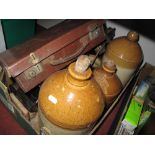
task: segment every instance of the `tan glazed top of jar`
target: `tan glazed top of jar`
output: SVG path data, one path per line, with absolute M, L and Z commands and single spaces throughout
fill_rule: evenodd
M 92 73 L 91 69 L 86 67 L 87 69 L 83 72 L 77 72 L 75 69 L 76 64 L 74 63 L 73 63 L 69 65 L 68 70 L 62 70 L 51 75 L 43 84 L 40 89 L 38 103 L 39 101 L 39 107 L 42 112 L 46 118 L 47 119 L 52 123 L 63 128 L 68 129 L 76 130 L 77 129 L 87 128 L 90 124 L 94 123 L 101 115 L 104 109 L 105 105 L 105 99 L 102 92 L 100 87 L 92 77 Z M 77 65 L 81 65 L 81 61 L 80 63 Z
M 128 36 L 119 37 L 111 41 L 108 45 L 106 51 L 106 57 L 110 58 L 110 59 L 114 60 L 115 64 L 119 64 L 121 66 L 131 68 L 135 67 L 142 61 L 143 55 L 142 50 L 139 44 L 138 45 L 139 35 L 137 32 L 131 31 L 126 35 Z

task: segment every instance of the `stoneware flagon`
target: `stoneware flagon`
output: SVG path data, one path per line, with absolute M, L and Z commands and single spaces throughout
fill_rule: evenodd
M 113 61 L 116 64 L 117 68 L 117 72 L 116 72 L 123 85 L 124 86 L 127 82 L 138 66 L 142 62 L 143 58 L 143 53 L 141 48 L 139 44 L 138 45 L 139 35 L 138 33 L 134 31 L 130 31 L 126 36 L 119 37 L 111 41 L 107 46 L 105 54 L 104 54 L 102 62 L 107 62 L 105 61 L 109 60 Z
M 87 134 L 88 132 L 101 115 L 104 109 L 105 105 L 105 99 L 101 89 L 97 83 L 92 77 L 92 70 L 88 67 L 90 62 L 89 58 L 82 54 L 75 63 L 70 64 L 68 68 L 57 72 L 51 75 L 42 85 L 40 89 L 38 103 L 39 101 L 39 115 L 43 126 L 48 128 L 51 134 Z
M 106 105 L 108 108 L 115 99 L 120 92 L 122 88 L 122 84 L 121 82 L 115 73 L 116 71 L 116 66 L 113 62 L 109 61 L 105 62 L 104 62 L 102 67 L 100 68 L 95 69 L 93 73 L 95 79 L 100 86 L 105 96 L 106 100 Z

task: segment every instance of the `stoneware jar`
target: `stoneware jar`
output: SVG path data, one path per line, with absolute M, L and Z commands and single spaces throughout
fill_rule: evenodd
M 116 66 L 113 62 L 107 61 L 108 62 L 104 62 L 102 68 L 98 68 L 94 70 L 93 74 L 95 79 L 100 86 L 104 94 L 106 99 L 106 104 L 108 108 L 115 99 L 120 92 L 122 88 L 122 84 L 121 82 L 115 73 L 116 71 Z
M 138 66 L 142 62 L 143 58 L 143 55 L 142 50 L 139 44 L 138 45 L 139 35 L 137 32 L 131 31 L 127 34 L 127 36 L 120 37 L 113 40 L 109 43 L 106 49 L 106 51 L 103 57 L 103 61 L 102 62 L 109 60 L 113 61 L 116 64 L 117 68 L 117 74 L 123 85 L 125 85 Z
M 92 77 L 92 72 L 89 67 L 90 61 L 88 57 L 83 55 L 74 63 L 70 64 L 68 68 L 57 72 L 51 75 L 42 85 L 39 94 L 39 100 L 38 98 L 39 106 L 39 115 L 43 126 L 49 129 L 50 134 L 87 134 L 97 120 L 101 115 L 104 109 L 105 105 L 105 99 L 101 89 L 97 83 Z

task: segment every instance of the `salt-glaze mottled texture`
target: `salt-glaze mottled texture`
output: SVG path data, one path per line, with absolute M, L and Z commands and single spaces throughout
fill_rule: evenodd
M 70 65 L 68 70 L 64 70 L 57 72 L 52 75 L 45 81 L 41 87 L 39 94 L 39 107 L 41 111 L 48 121 L 57 125 L 63 128 L 70 129 L 74 129 L 72 130 L 86 128 L 95 122 L 101 115 L 104 109 L 105 105 L 104 103 L 105 101 L 103 94 L 100 87 L 99 86 L 95 80 L 91 78 L 91 70 L 89 69 L 83 74 L 78 73 L 74 71 L 75 64 L 74 63 Z
M 104 69 L 104 67 L 102 68 L 98 68 L 94 70 L 93 74 L 95 79 L 100 86 L 105 96 L 106 100 L 106 104 L 109 108 L 110 105 L 114 100 L 120 92 L 123 87 L 122 88 L 122 84 L 121 82 L 115 73 L 116 72 L 110 72 L 110 69 L 109 71 Z
M 46 133 L 43 134 L 56 135 L 84 135 L 89 134 L 92 129 L 94 125 L 93 123 L 91 126 L 90 126 L 86 128 L 73 130 L 69 129 L 66 129 L 58 126 L 50 122 L 45 116 L 39 108 L 38 109 L 38 110 L 40 121 L 42 128 L 43 130 L 43 128 L 46 129 Z M 46 124 L 46 128 L 45 126 Z
M 120 37 L 113 40 L 108 44 L 105 55 L 104 54 L 103 59 L 102 61 L 104 62 L 108 60 L 110 60 L 114 62 L 116 64 L 117 68 L 117 74 L 123 85 L 125 85 L 131 75 L 136 69 L 141 62 L 143 58 L 143 55 L 142 50 L 139 44 L 138 43 L 139 36 L 138 33 L 130 31 L 127 36 Z M 127 76 L 124 77 L 122 76 L 124 71 L 126 72 Z

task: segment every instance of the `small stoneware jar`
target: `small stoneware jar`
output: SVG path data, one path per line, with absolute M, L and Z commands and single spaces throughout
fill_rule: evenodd
M 105 105 L 105 99 L 101 89 L 97 83 L 92 77 L 92 72 L 88 65 L 89 58 L 85 56 L 80 56 L 76 63 L 70 64 L 68 68 L 57 72 L 51 75 L 42 85 L 40 89 L 38 103 L 39 101 L 39 115 L 43 126 L 49 129 L 52 134 L 87 134 L 98 119 L 101 115 L 104 109 Z
M 107 45 L 106 51 L 103 57 L 102 63 L 103 62 L 107 62 L 105 61 L 109 60 L 113 61 L 117 68 L 117 74 L 123 85 L 124 86 L 127 82 L 138 66 L 142 62 L 143 58 L 143 55 L 142 50 L 139 44 L 138 45 L 139 35 L 137 32 L 131 31 L 127 34 L 127 36 L 120 37 L 113 40 Z
M 121 82 L 115 73 L 116 71 L 116 66 L 113 62 L 107 61 L 108 62 L 104 62 L 102 68 L 98 68 L 94 70 L 93 74 L 95 79 L 100 86 L 104 94 L 106 99 L 106 104 L 108 108 L 114 100 L 115 100 L 117 96 L 120 92 L 122 88 L 122 84 Z

